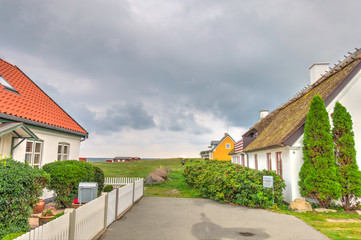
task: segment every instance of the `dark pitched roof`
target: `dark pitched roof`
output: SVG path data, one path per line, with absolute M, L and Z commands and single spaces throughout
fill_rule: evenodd
M 319 94 L 325 102 L 326 107 L 352 78 L 361 68 L 361 49 L 358 49 L 357 51 L 351 54 L 329 71 L 312 85 L 303 90 L 293 98 L 275 110 L 252 127 L 242 136 L 245 138 L 249 138 L 249 136 L 257 132 L 258 136 L 250 143 L 245 147 L 244 152 L 253 151 L 270 148 L 292 145 L 303 133 L 303 128 L 310 103 L 314 95 Z
M 238 141 L 237 141 L 234 146 L 234 147 L 228 155 L 236 155 L 234 154 L 241 153 L 243 150 L 243 139 L 242 139 Z
M 0 117 L 46 127 L 76 134 L 87 137 L 87 131 L 83 128 L 69 115 L 58 105 L 29 78 L 17 67 L 1 59 L 0 60 L 0 75 L 6 81 L 4 85 L 0 85 Z M 6 83 L 6 82 L 13 88 L 9 88 Z

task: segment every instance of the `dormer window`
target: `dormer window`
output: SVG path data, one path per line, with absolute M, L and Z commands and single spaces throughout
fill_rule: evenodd
M 18 93 L 16 89 L 9 83 L 0 75 L 0 84 L 5 87 L 5 89 L 13 92 Z

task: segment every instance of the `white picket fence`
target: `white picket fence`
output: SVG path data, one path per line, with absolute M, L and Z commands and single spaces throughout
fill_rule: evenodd
M 106 179 L 105 177 L 104 185 L 112 185 L 113 187 L 117 187 L 129 184 L 130 183 L 132 183 L 140 179 L 140 178 L 133 177 L 129 177 L 113 178 L 107 177 Z
M 144 192 L 143 179 L 139 179 L 131 183 L 129 183 L 124 187 L 115 189 L 111 192 L 107 193 L 92 201 L 64 215 L 21 236 L 14 240 L 58 240 L 93 239 L 99 237 L 111 223 L 118 219 L 124 214 L 143 196 Z

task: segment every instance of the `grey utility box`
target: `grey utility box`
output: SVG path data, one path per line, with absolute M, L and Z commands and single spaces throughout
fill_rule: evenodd
M 98 183 L 94 182 L 80 182 L 78 188 L 78 200 L 79 204 L 86 203 L 91 201 L 97 198 Z

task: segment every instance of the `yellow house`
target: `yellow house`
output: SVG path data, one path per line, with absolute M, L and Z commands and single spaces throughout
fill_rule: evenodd
M 217 141 L 212 141 L 211 144 L 211 149 L 209 155 L 209 159 L 212 160 L 220 160 L 227 161 L 231 160 L 231 156 L 227 154 L 234 148 L 235 141 L 232 138 L 228 133 L 225 133 L 224 137 L 221 140 Z

